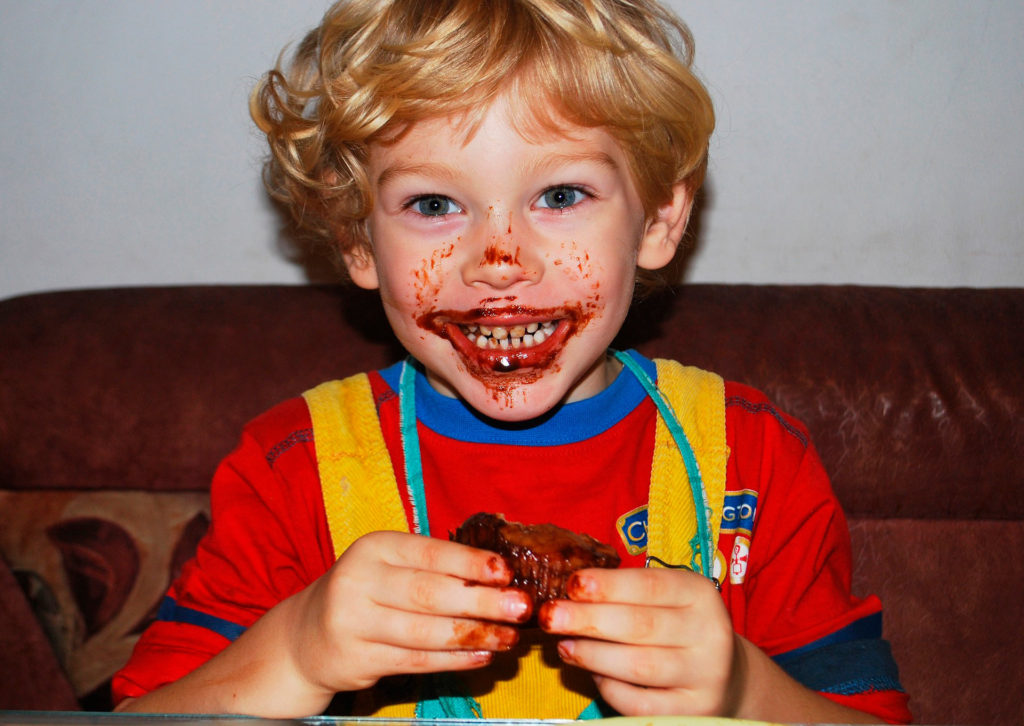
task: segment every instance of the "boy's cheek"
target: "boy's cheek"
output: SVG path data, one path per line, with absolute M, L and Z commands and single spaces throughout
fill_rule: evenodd
M 449 242 L 433 250 L 429 257 L 379 252 L 375 261 L 380 279 L 381 294 L 385 301 L 396 307 L 411 311 L 415 309 L 414 317 L 424 314 L 437 304 L 440 292 L 450 283 L 453 269 L 451 260 L 455 244 Z

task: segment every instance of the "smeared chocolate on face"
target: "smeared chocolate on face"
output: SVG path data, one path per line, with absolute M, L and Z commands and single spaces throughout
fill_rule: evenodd
M 503 265 L 521 267 L 519 259 L 521 247 L 517 246 L 514 253 L 507 252 L 497 245 L 490 245 L 485 251 L 479 263 L 480 268 L 486 265 Z M 511 233 L 511 226 L 508 231 Z

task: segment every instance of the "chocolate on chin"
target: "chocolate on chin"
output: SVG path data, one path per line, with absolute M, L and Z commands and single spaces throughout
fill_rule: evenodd
M 595 567 L 612 569 L 619 566 L 620 558 L 613 547 L 585 534 L 579 534 L 552 524 L 525 525 L 506 521 L 502 515 L 481 512 L 471 516 L 449 537 L 453 541 L 498 553 L 505 559 L 513 573 L 512 586 L 525 590 L 534 601 L 534 613 L 544 601 L 566 597 L 566 585 L 571 574 L 580 569 Z

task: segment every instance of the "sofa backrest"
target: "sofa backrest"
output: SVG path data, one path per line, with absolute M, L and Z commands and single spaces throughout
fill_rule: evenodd
M 637 304 L 616 344 L 703 367 L 764 390 L 781 408 L 807 423 L 850 519 L 855 555 L 854 592 L 880 594 L 886 606 L 885 626 L 917 719 L 935 723 L 1020 723 L 1024 718 L 1024 636 L 1016 621 L 1024 591 L 1024 567 L 1015 555 L 1024 545 L 1024 475 L 1016 461 L 1024 447 L 1022 366 L 1024 362 L 1024 290 L 918 289 L 812 286 L 693 285 Z M 321 287 L 208 286 L 67 291 L 0 300 L 0 550 L 34 608 L 82 704 L 103 706 L 105 680 L 130 650 L 168 582 L 209 524 L 205 491 L 215 465 L 233 446 L 244 422 L 267 408 L 324 380 L 388 364 L 401 355 L 374 297 L 359 291 Z

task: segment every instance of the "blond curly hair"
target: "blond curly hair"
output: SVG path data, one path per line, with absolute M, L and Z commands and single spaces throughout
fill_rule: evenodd
M 269 194 L 287 207 L 300 227 L 342 252 L 370 252 L 364 221 L 375 204 L 366 170 L 370 143 L 387 143 L 419 120 L 460 114 L 472 126 L 501 93 L 524 99 L 516 128 L 542 127 L 556 131 L 565 120 L 583 127 L 602 127 L 615 137 L 630 160 L 630 170 L 648 215 L 670 200 L 674 184 L 684 182 L 693 194 L 703 182 L 714 115 L 708 92 L 692 71 L 693 43 L 689 30 L 674 14 L 652 0 L 339 0 L 286 58 L 261 78 L 250 97 L 251 116 L 268 138 L 271 154 L 263 172 Z

